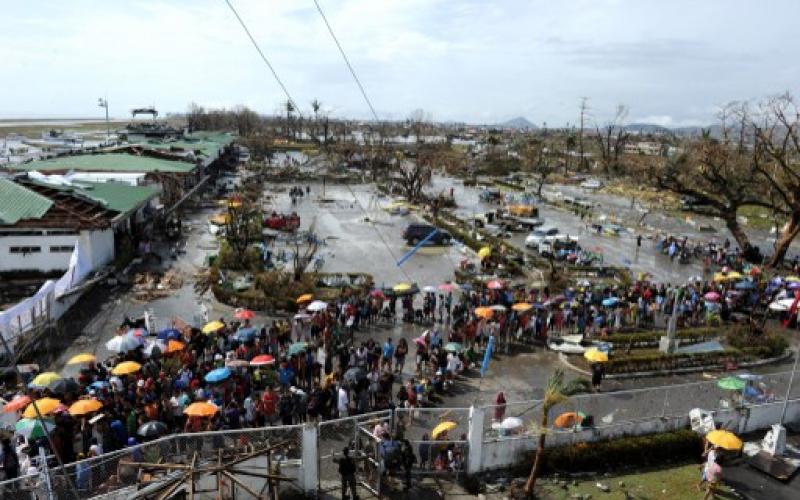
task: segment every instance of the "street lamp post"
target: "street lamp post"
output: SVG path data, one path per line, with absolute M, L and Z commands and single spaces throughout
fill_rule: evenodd
M 105 117 L 107 128 L 107 145 L 110 144 L 110 131 L 109 116 L 108 103 L 107 98 L 98 98 L 98 106 L 105 109 Z

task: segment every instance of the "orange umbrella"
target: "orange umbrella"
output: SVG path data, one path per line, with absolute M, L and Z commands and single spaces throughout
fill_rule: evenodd
M 85 415 L 97 411 L 104 406 L 101 402 L 95 399 L 82 399 L 74 403 L 69 407 L 69 411 L 70 415 L 77 416 Z
M 176 352 L 181 351 L 187 346 L 182 342 L 174 340 L 169 340 L 166 348 L 165 353 L 172 353 Z
M 493 316 L 494 312 L 491 308 L 487 307 L 479 307 L 474 310 L 474 314 L 478 317 L 484 319 L 489 319 Z
M 27 406 L 31 402 L 31 398 L 26 395 L 16 397 L 6 404 L 3 408 L 3 413 L 10 413 L 18 411 L 22 409 Z
M 50 398 L 41 398 L 32 403 L 29 404 L 23 413 L 23 418 L 36 418 L 37 416 L 36 408 L 38 408 L 40 414 L 45 415 L 55 411 L 56 409 L 61 403 L 58 399 Z
M 564 428 L 573 427 L 580 424 L 583 420 L 583 417 L 577 413 L 573 412 L 567 412 L 563 413 L 556 418 L 554 422 L 554 427 L 559 428 Z
M 184 409 L 184 414 L 188 416 L 199 417 L 210 417 L 216 414 L 220 410 L 217 406 L 212 403 L 206 402 L 195 402 L 190 405 Z

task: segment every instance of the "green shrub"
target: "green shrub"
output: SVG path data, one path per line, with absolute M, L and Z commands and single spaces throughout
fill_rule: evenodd
M 612 440 L 588 443 L 583 442 L 561 447 L 546 449 L 544 455 L 543 471 L 551 473 L 562 471 L 574 472 L 587 471 L 598 472 L 609 471 L 632 465 L 637 467 L 663 464 L 671 462 L 684 462 L 688 460 L 696 460 L 701 455 L 703 448 L 702 438 L 692 430 L 685 429 L 672 432 L 647 435 L 626 437 Z
M 587 393 L 591 392 L 591 383 L 589 379 L 583 378 L 578 378 L 571 380 L 566 384 L 562 393 L 566 396 L 570 396 L 583 393 Z

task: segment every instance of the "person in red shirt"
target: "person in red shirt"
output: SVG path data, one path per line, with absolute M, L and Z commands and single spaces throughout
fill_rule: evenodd
M 269 387 L 264 393 L 262 399 L 262 411 L 268 423 L 273 426 L 276 421 L 277 417 L 277 405 L 278 397 L 273 388 L 274 387 Z

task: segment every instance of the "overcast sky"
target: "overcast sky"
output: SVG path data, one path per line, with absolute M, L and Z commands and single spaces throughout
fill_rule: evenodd
M 549 0 L 319 0 L 382 119 L 401 119 L 420 107 L 435 119 L 487 123 L 523 116 L 538 124 L 560 125 L 577 120 L 580 97 L 587 96 L 594 120 L 605 121 L 619 102 L 630 107 L 629 121 L 643 121 L 667 125 L 703 124 L 712 121 L 717 106 L 732 100 L 751 99 L 786 91 L 799 94 L 800 2 L 796 0 L 749 1 L 745 0 Z M 101 116 L 96 97 L 108 95 L 112 116 L 123 117 L 133 106 L 154 104 L 161 111 L 184 111 L 192 100 L 207 106 L 247 105 L 263 113 L 274 113 L 285 98 L 223 0 L 41 0 L 21 1 L 0 0 L 0 117 Z M 333 116 L 367 118 L 370 114 L 311 0 L 232 0 L 298 104 L 307 109 L 311 100 L 318 97 Z

